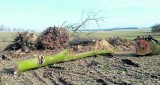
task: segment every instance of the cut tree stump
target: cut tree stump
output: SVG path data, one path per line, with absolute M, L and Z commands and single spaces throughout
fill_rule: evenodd
M 148 42 L 142 39 L 141 40 L 137 40 L 135 47 L 136 49 L 136 54 L 139 55 L 145 55 L 150 53 L 151 52 Z

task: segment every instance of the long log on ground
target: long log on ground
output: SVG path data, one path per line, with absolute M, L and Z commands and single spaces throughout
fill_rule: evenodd
M 158 55 L 156 54 L 160 54 L 160 44 L 154 44 L 153 42 L 149 42 L 149 45 L 151 50 L 151 54 Z
M 89 57 L 89 56 L 101 54 L 114 53 L 114 52 L 112 49 L 111 51 L 103 50 L 91 51 L 83 53 L 75 54 L 73 54 L 67 49 L 59 53 L 54 55 L 44 56 L 38 56 L 32 59 L 25 60 L 18 62 L 17 61 L 15 65 L 14 66 L 14 74 L 18 74 L 22 72 L 36 68 L 42 67 L 45 66 L 52 64 L 55 64 L 56 63 L 68 61 L 75 60 L 82 58 Z

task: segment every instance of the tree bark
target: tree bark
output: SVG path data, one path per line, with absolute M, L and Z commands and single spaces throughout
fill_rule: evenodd
M 87 57 L 94 55 L 102 54 L 113 53 L 115 52 L 112 50 L 111 51 L 103 50 L 91 51 L 83 53 L 75 54 L 73 54 L 67 49 L 59 53 L 54 55 L 44 56 L 36 56 L 35 58 L 21 61 L 20 62 L 16 62 L 16 64 L 14 66 L 14 74 L 16 74 L 29 70 L 36 68 L 42 67 L 45 66 L 52 64 L 55 64 L 56 63 L 68 61 L 75 60 Z

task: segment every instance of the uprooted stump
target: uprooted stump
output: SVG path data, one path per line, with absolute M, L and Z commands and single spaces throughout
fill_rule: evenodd
M 9 45 L 4 49 L 7 50 L 19 50 L 20 49 L 24 52 L 25 52 L 29 49 L 35 49 L 36 47 L 37 41 L 37 37 L 34 33 L 22 32 L 20 33 L 18 33 L 18 34 L 14 39 L 13 43 Z
M 55 27 L 50 27 L 48 28 L 39 36 L 37 41 L 38 45 L 38 49 L 45 49 L 43 50 L 47 49 L 51 49 L 50 50 L 56 49 L 65 48 L 66 45 L 68 45 L 69 37 L 69 32 L 64 28 L 60 28 L 53 26 Z

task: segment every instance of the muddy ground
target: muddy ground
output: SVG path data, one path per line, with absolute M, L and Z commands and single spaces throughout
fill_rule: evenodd
M 18 58 L 11 57 L 7 57 L 10 59 L 1 59 L 0 62 L 0 85 L 2 84 L 6 85 L 159 85 L 160 83 L 160 55 L 152 55 L 146 56 L 140 57 L 142 56 L 136 56 L 133 54 L 127 54 L 99 55 L 93 56 L 86 58 L 73 61 L 55 64 L 32 70 L 22 73 L 19 75 L 14 75 L 13 72 L 12 67 L 14 63 L 14 62 L 27 59 L 32 57 L 33 53 L 28 53 L 28 54 Z M 10 52 L 3 52 L 1 47 L 0 54 L 9 54 Z M 5 47 L 4 44 L 0 45 Z

